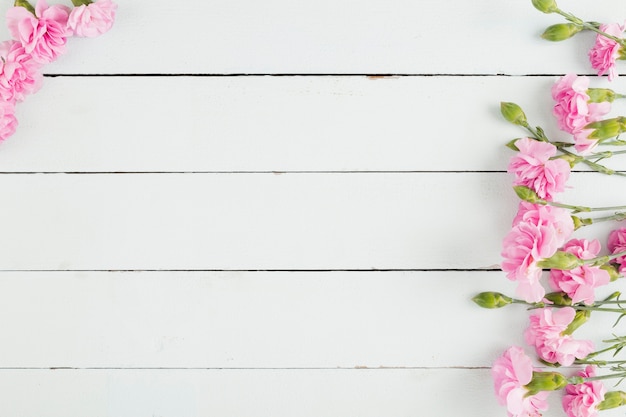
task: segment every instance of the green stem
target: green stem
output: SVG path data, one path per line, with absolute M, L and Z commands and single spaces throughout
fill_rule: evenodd
M 563 16 L 567 20 L 579 26 L 581 26 L 585 29 L 592 31 L 616 42 L 623 47 L 626 47 L 626 42 L 624 39 L 618 38 L 603 31 L 591 24 L 583 21 L 579 18 L 570 13 L 565 12 L 557 8 L 555 12 Z
M 538 201 L 538 204 L 546 205 L 573 210 L 575 213 L 582 212 L 606 211 L 626 210 L 626 206 L 618 206 L 596 207 L 576 206 L 567 204 L 548 201 L 542 199 Z
M 592 221 L 592 224 L 609 221 L 621 221 L 626 219 L 626 212 L 618 212 L 613 215 L 591 219 L 588 219 Z M 583 221 L 583 225 L 587 225 L 584 223 Z

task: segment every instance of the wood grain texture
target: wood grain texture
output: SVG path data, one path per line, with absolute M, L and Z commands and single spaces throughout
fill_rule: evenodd
M 515 101 L 525 109 L 532 124 L 542 126 L 553 140 L 571 141 L 571 137 L 557 129 L 556 119 L 552 118 L 550 89 L 556 77 L 549 76 L 529 79 L 525 77 L 408 77 L 377 79 L 362 77 L 146 77 L 97 77 L 47 78 L 43 90 L 18 107 L 21 125 L 16 135 L 0 146 L 0 172 L 21 172 L 270 171 L 504 171 L 512 152 L 504 147 L 504 143 L 528 133 L 504 121 L 499 112 L 499 101 Z M 626 169 L 626 156 L 605 162 L 615 169 Z M 626 112 L 626 103 L 616 101 L 611 117 Z M 626 91 L 626 80 L 619 79 L 609 87 L 618 91 Z M 594 87 L 608 87 L 608 82 L 593 80 Z

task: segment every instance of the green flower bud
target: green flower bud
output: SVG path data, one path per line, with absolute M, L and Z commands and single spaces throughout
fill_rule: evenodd
M 597 88 L 590 88 L 586 90 L 589 97 L 590 97 L 589 102 L 591 103 L 612 102 L 615 100 L 616 96 L 615 92 L 611 89 Z
M 513 299 L 498 292 L 483 292 L 472 298 L 475 303 L 481 307 L 491 309 L 500 308 L 510 304 L 513 302 Z
M 618 279 L 621 275 L 619 272 L 619 266 L 615 264 L 606 264 L 600 267 L 600 269 L 602 269 L 608 272 L 610 277 L 610 281 L 612 282 Z
M 14 2 L 14 6 L 17 7 L 23 7 L 25 8 L 34 15 L 35 15 L 35 8 L 26 0 L 15 0 Z
M 591 123 L 585 126 L 585 129 L 594 129 L 588 137 L 590 139 L 597 139 L 601 141 L 610 138 L 616 137 L 621 133 L 626 132 L 626 117 L 615 117 L 617 118 L 607 119 L 600 121 Z
M 533 376 L 531 382 L 524 386 L 528 391 L 527 396 L 534 395 L 542 391 L 555 391 L 564 388 L 568 383 L 567 379 L 561 374 L 557 372 L 533 372 Z
M 543 269 L 549 269 L 570 270 L 582 265 L 583 265 L 584 261 L 580 259 L 573 254 L 566 252 L 562 251 L 558 251 L 551 257 L 537 262 L 537 266 Z
M 557 5 L 555 1 L 556 0 L 532 0 L 532 3 L 535 8 L 540 11 L 544 13 L 553 13 L 557 11 L 558 9 Z
M 508 102 L 501 102 L 500 107 L 501 113 L 506 120 L 514 124 L 522 126 L 526 126 L 528 125 L 526 116 L 522 110 L 521 107 L 514 103 Z
M 562 335 L 570 335 L 577 329 L 585 323 L 586 323 L 589 318 L 591 314 L 591 310 L 577 310 L 574 319 L 562 333 Z
M 604 410 L 618 407 L 626 404 L 626 393 L 622 391 L 610 391 L 605 394 L 604 400 L 597 405 L 597 410 Z
M 544 32 L 541 36 L 544 39 L 551 41 L 560 41 L 565 40 L 570 38 L 582 30 L 582 26 L 577 25 L 572 23 L 563 23 L 549 26 Z
M 545 295 L 544 298 L 551 302 L 555 305 L 560 306 L 569 306 L 573 303 L 572 302 L 571 298 L 564 292 L 553 292 Z
M 574 225 L 574 229 L 576 230 L 582 227 L 593 224 L 593 220 L 590 218 L 581 218 L 577 216 L 571 215 Z
M 522 200 L 525 201 L 532 203 L 536 203 L 541 200 L 537 194 L 536 193 L 536 192 L 525 186 L 514 186 L 513 188 L 518 197 Z

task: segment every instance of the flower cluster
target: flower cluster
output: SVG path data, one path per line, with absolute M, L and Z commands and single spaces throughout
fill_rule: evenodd
M 626 60 L 626 41 L 624 38 L 624 32 L 626 28 L 626 22 L 620 24 L 615 22 L 607 23 L 586 22 L 572 14 L 559 9 L 555 0 L 532 0 L 534 6 L 542 12 L 559 14 L 566 19 L 568 23 L 555 24 L 548 27 L 542 35 L 543 38 L 552 41 L 561 41 L 572 37 L 583 30 L 588 30 L 596 33 L 596 37 L 593 46 L 589 49 L 588 56 L 592 67 L 597 71 L 598 75 L 602 75 L 607 74 L 610 81 L 617 77 L 616 60 Z
M 492 369 L 496 398 L 511 417 L 538 417 L 548 408 L 547 397 L 554 391 L 561 391 L 563 411 L 570 417 L 595 417 L 602 410 L 626 405 L 626 392 L 607 390 L 602 380 L 612 378 L 626 379 L 626 360 L 617 356 L 626 345 L 626 336 L 616 336 L 603 342 L 609 345 L 597 348 L 595 342 L 575 337 L 573 333 L 597 312 L 618 313 L 618 322 L 626 313 L 618 291 L 603 299 L 597 299 L 596 288 L 609 286 L 626 274 L 626 225 L 618 223 L 626 219 L 626 206 L 594 207 L 564 203 L 560 196 L 566 189 L 574 167 L 580 164 L 599 174 L 626 176 L 604 165 L 606 159 L 625 153 L 620 147 L 626 144 L 619 136 L 626 131 L 626 117 L 609 117 L 615 100 L 626 97 L 610 89 L 590 87 L 591 81 L 587 76 L 568 74 L 557 79 L 551 88 L 552 114 L 566 139 L 551 140 L 542 128 L 532 126 L 520 106 L 509 102 L 501 103 L 501 113 L 506 120 L 524 129 L 525 136 L 511 141 L 506 145 L 515 152 L 508 165 L 513 187 L 520 201 L 510 229 L 503 239 L 501 267 L 507 278 L 516 283 L 515 298 L 496 292 L 482 292 L 472 299 L 482 307 L 493 309 L 513 304 L 523 304 L 530 310 L 523 340 L 536 354 L 540 367 L 533 366 L 533 359 L 519 346 L 509 347 L 495 362 Z M 617 76 L 615 61 L 626 58 L 626 43 L 623 38 L 625 25 L 586 22 L 559 9 L 554 0 L 532 0 L 533 5 L 542 12 L 561 14 L 569 23 L 550 26 L 542 36 L 551 40 L 566 39 L 583 30 L 596 31 L 596 41 L 588 54 L 599 75 L 608 74 L 609 81 Z M 602 222 L 618 222 L 608 235 L 590 239 L 575 236 L 577 230 Z M 546 367 L 579 365 L 578 369 L 566 373 L 545 371 Z M 614 357 L 607 361 L 601 356 L 612 353 Z
M 35 6 L 24 0 L 16 0 L 14 6 L 8 10 L 6 17 L 7 26 L 12 39 L 0 43 L 0 142 L 13 134 L 17 127 L 17 120 L 15 116 L 15 107 L 18 102 L 22 102 L 27 95 L 34 93 L 40 88 L 43 79 L 42 72 L 43 66 L 54 61 L 65 52 L 67 39 L 73 36 L 82 37 L 95 37 L 108 31 L 114 23 L 117 5 L 110 0 L 72 0 L 73 8 L 63 5 L 48 5 L 46 0 L 38 0 Z

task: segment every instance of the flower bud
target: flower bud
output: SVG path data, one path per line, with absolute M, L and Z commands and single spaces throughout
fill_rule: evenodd
M 570 270 L 575 268 L 584 264 L 584 261 L 580 259 L 573 254 L 566 252 L 562 251 L 558 251 L 551 257 L 537 262 L 537 266 L 543 269 L 549 269 Z
M 626 393 L 622 391 L 610 391 L 605 394 L 604 400 L 597 405 L 597 410 L 604 410 L 618 407 L 626 404 Z
M 597 88 L 587 88 L 587 94 L 589 97 L 589 103 L 613 102 L 615 100 L 616 96 L 615 92 L 611 89 Z
M 506 120 L 514 124 L 522 126 L 528 125 L 526 116 L 522 110 L 517 104 L 509 102 L 501 102 L 500 105 L 501 113 Z
M 481 307 L 491 309 L 500 308 L 510 304 L 513 302 L 513 299 L 502 294 L 498 292 L 483 292 L 472 298 L 475 303 Z
M 558 9 L 557 5 L 555 1 L 556 0 L 532 0 L 532 3 L 535 8 L 540 11 L 544 13 L 552 13 L 557 11 Z
M 518 197 L 522 200 L 528 202 L 533 203 L 537 203 L 540 199 L 536 192 L 525 186 L 514 186 L 513 188 Z
M 587 322 L 591 314 L 591 310 L 577 310 L 574 318 L 568 326 L 562 333 L 562 335 L 571 335 L 574 331 Z
M 528 395 L 534 395 L 542 391 L 555 391 L 564 388 L 568 383 L 567 379 L 561 374 L 557 372 L 533 372 L 532 380 L 524 387 L 528 390 Z
M 600 121 L 591 123 L 585 126 L 585 129 L 594 129 L 588 136 L 589 139 L 596 139 L 601 141 L 606 139 L 615 137 L 622 133 L 626 131 L 626 117 L 615 117 L 617 118 L 607 119 Z
M 582 30 L 582 26 L 577 25 L 572 23 L 563 23 L 549 26 L 544 32 L 541 36 L 544 39 L 551 41 L 560 41 L 565 40 L 570 38 Z
M 545 299 L 549 301 L 554 305 L 559 306 L 569 306 L 573 303 L 571 299 L 566 293 L 561 291 L 562 292 L 555 292 L 549 293 L 544 296 Z
M 590 218 L 581 218 L 577 216 L 571 215 L 574 225 L 574 230 L 577 230 L 581 227 L 587 226 L 593 224 L 593 220 Z

